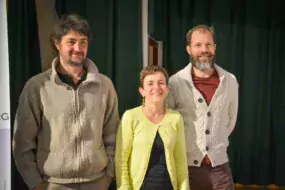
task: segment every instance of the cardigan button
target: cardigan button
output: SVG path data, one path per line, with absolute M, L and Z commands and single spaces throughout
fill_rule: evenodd
M 209 147 L 207 146 L 205 148 L 207 152 L 209 149 Z
M 204 132 L 208 135 L 210 134 L 210 130 L 208 129 Z
M 203 101 L 202 97 L 201 99 L 200 97 L 198 100 L 199 103 L 202 103 Z
M 196 160 L 194 160 L 194 164 L 197 165 L 198 163 L 198 161 Z
M 211 113 L 209 112 L 207 112 L 207 116 L 210 117 L 211 115 Z

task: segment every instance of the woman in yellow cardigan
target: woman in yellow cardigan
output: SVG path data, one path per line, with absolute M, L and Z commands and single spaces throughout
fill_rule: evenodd
M 140 84 L 139 91 L 143 98 L 143 105 L 126 111 L 123 116 L 117 134 L 115 162 L 117 189 L 120 190 L 185 190 L 189 189 L 186 153 L 184 127 L 182 117 L 178 112 L 165 108 L 165 99 L 169 91 L 168 80 L 168 74 L 162 67 L 151 65 L 144 68 L 140 74 Z

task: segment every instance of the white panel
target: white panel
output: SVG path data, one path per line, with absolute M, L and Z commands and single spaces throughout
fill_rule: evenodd
M 6 1 L 2 0 L 0 2 L 0 42 L 1 40 L 0 47 L 0 87 L 1 91 L 0 102 L 0 148 L 1 152 L 0 161 L 0 190 L 11 190 L 11 176 L 10 178 L 11 170 L 11 166 L 10 161 L 11 157 L 10 146 L 10 104 L 9 81 L 9 70 L 8 47 L 8 41 L 7 24 Z
M 143 54 L 143 67 L 146 67 L 148 64 L 148 0 L 142 0 L 142 42 L 143 50 L 142 48 Z

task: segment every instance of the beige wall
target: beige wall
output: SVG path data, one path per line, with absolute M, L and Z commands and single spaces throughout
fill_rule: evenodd
M 42 70 L 44 71 L 50 68 L 52 59 L 55 57 L 52 53 L 52 49 L 49 43 L 49 37 L 51 29 L 54 23 L 57 21 L 58 17 L 55 8 L 55 0 L 36 0 L 36 7 L 37 15 L 38 29 L 39 41 L 41 57 Z

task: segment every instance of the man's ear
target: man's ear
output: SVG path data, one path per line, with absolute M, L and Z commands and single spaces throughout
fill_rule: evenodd
M 190 45 L 187 45 L 186 48 L 187 53 L 190 55 L 191 53 L 191 49 Z
M 58 50 L 59 50 L 60 44 L 61 43 L 57 40 L 53 40 L 54 42 L 54 44 L 57 49 Z

